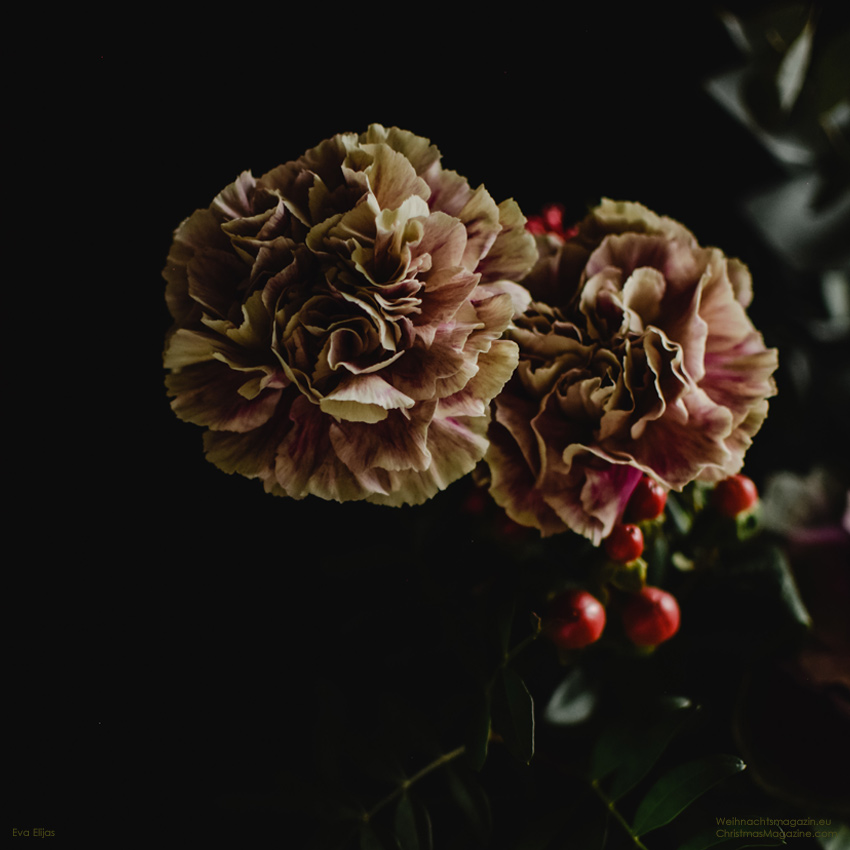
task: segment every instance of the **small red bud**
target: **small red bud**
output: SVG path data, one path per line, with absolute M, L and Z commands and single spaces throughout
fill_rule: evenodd
M 536 235 L 552 234 L 564 240 L 570 239 L 578 234 L 578 227 L 574 226 L 565 229 L 564 222 L 565 207 L 561 203 L 550 203 L 543 207 L 540 214 L 528 216 L 526 224 L 527 230 Z
M 536 215 L 534 216 L 529 216 L 526 223 L 526 229 L 534 235 L 542 235 L 546 233 L 547 229 L 545 224 L 541 217 Z
M 548 230 L 552 232 L 559 233 L 563 233 L 563 218 L 565 210 L 563 204 L 552 203 L 543 207 L 542 214 L 542 218 Z
M 712 502 L 718 512 L 725 516 L 733 518 L 755 506 L 759 498 L 756 484 L 749 478 L 741 474 L 737 474 L 717 483 L 712 495 Z
M 644 549 L 644 540 L 642 530 L 635 524 L 621 524 L 614 526 L 610 535 L 605 539 L 604 544 L 606 553 L 612 560 L 623 563 L 628 563 L 640 557 Z
M 627 522 L 638 522 L 656 519 L 661 515 L 665 507 L 667 499 L 667 492 L 661 484 L 646 475 L 639 480 L 629 499 L 624 516 Z
M 647 586 L 630 597 L 623 608 L 622 619 L 625 633 L 632 642 L 640 646 L 655 646 L 669 639 L 678 631 L 680 623 L 680 609 L 674 596 L 658 587 Z
M 576 589 L 561 594 L 552 601 L 544 621 L 544 630 L 549 639 L 560 649 L 578 649 L 595 642 L 602 634 L 606 621 L 606 612 L 602 603 L 587 591 Z

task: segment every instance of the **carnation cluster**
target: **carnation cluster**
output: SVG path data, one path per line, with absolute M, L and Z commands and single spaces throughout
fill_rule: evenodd
M 531 269 L 538 252 L 515 201 L 496 202 L 483 187 L 472 188 L 460 174 L 442 168 L 440 151 L 427 140 L 408 132 L 375 124 L 362 134 L 339 134 L 257 179 L 247 171 L 177 228 L 165 271 L 167 303 L 175 323 L 168 334 L 164 357 L 172 406 L 179 418 L 203 427 L 207 458 L 225 471 L 261 480 L 267 492 L 299 498 L 311 495 L 339 501 L 364 500 L 390 505 L 420 504 L 472 469 L 486 452 L 490 404 L 514 371 L 520 347 L 503 336 L 513 316 L 527 305 L 529 295 L 516 283 Z
M 486 461 L 491 494 L 513 520 L 548 535 L 571 530 L 599 544 L 619 524 L 639 482 L 651 481 L 665 493 L 694 481 L 718 482 L 740 471 L 748 445 L 766 417 L 777 359 L 746 315 L 753 289 L 747 267 L 714 248 L 701 246 L 687 228 L 636 203 L 604 201 L 575 226 L 566 227 L 557 206 L 527 221 L 513 199 L 497 203 L 487 191 L 442 166 L 441 153 L 430 141 L 403 130 L 374 124 L 361 134 L 339 134 L 258 178 L 247 171 L 177 228 L 165 270 L 167 303 L 174 320 L 163 354 L 172 406 L 179 418 L 203 427 L 206 456 L 222 470 L 260 480 L 270 494 L 397 505 L 422 503 Z
M 754 327 L 746 312 L 753 293 L 748 269 L 716 248 L 700 246 L 692 233 L 673 220 L 659 216 L 639 204 L 605 200 L 573 229 L 535 226 L 541 255 L 534 269 L 523 281 L 533 300 L 505 334 L 520 347 L 520 362 L 512 379 L 495 400 L 488 454 L 492 494 L 514 520 L 549 535 L 571 529 L 598 544 L 614 530 L 640 481 L 648 477 L 667 489 L 680 490 L 692 481 L 718 482 L 740 471 L 746 451 L 767 414 L 777 356 Z

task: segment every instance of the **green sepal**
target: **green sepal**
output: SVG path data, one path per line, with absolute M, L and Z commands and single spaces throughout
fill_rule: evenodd
M 644 558 L 640 557 L 632 561 L 624 564 L 611 562 L 609 566 L 609 582 L 618 589 L 628 593 L 634 593 L 640 591 L 646 583 L 647 569 L 647 563 Z

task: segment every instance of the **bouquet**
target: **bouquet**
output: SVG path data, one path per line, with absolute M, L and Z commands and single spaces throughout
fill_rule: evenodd
M 394 612 L 380 602 L 352 613 L 332 634 L 362 651 L 345 665 L 336 649 L 316 679 L 306 743 L 271 793 L 252 802 L 313 848 L 522 848 L 778 846 L 802 829 L 826 843 L 839 834 L 847 800 L 799 791 L 758 734 L 767 690 L 811 674 L 835 683 L 789 561 L 789 528 L 775 518 L 786 503 L 772 482 L 767 499 L 745 469 L 746 456 L 769 412 L 779 357 L 749 316 L 756 284 L 744 262 L 700 241 L 685 225 L 634 200 L 599 199 L 572 221 L 559 200 L 529 214 L 443 166 L 442 153 L 430 140 L 403 129 L 373 123 L 360 133 L 340 133 L 258 177 L 246 171 L 177 227 L 164 272 L 171 324 L 164 347 L 167 392 L 176 416 L 203 429 L 204 454 L 213 465 L 278 499 L 282 525 L 294 500 L 327 504 L 330 528 L 351 543 L 350 561 L 334 567 L 377 600 L 379 570 L 393 573 Z M 737 815 L 754 800 L 785 801 L 783 817 L 765 802 L 759 829 Z

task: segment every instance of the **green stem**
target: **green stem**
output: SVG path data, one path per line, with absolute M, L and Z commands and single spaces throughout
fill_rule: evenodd
M 510 651 L 506 652 L 501 667 L 505 667 L 528 646 L 538 638 L 542 631 L 542 621 L 539 616 L 535 615 L 535 627 L 533 632 L 521 641 Z
M 369 822 L 377 813 L 403 795 L 414 784 L 443 765 L 463 755 L 466 751 L 466 746 L 464 745 L 450 752 L 443 754 L 409 778 L 404 780 L 400 785 L 362 816 L 363 822 Z M 542 622 L 539 617 L 535 617 L 534 631 L 520 642 L 512 649 L 506 652 L 502 661 L 501 668 L 505 667 L 528 646 L 536 640 L 542 631 Z
M 599 798 L 613 816 L 621 825 L 631 838 L 636 848 L 640 850 L 647 850 L 646 846 L 641 842 L 638 836 L 634 834 L 628 823 L 617 809 L 613 800 L 610 799 L 603 791 L 596 780 L 592 780 L 590 784 Z
M 409 778 L 404 780 L 399 786 L 386 797 L 381 800 L 369 811 L 363 814 L 363 821 L 368 822 L 382 809 L 403 795 L 410 787 L 430 773 L 436 770 L 443 765 L 463 755 L 466 750 L 466 746 L 461 746 L 454 750 L 441 755 Z

